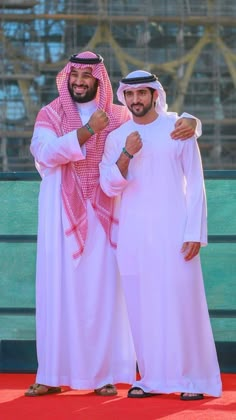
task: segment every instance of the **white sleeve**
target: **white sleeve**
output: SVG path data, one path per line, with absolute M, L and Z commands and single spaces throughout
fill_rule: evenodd
M 128 181 L 122 176 L 120 171 L 116 163 L 120 155 L 122 150 L 120 148 L 119 144 L 111 133 L 107 137 L 103 156 L 102 160 L 99 166 L 100 174 L 100 183 L 101 187 L 105 194 L 109 196 L 109 197 L 113 197 L 118 195 L 122 193 L 128 183 Z
M 187 212 L 187 220 L 184 237 L 184 242 L 194 241 L 195 242 L 200 242 L 202 246 L 207 244 L 207 212 L 206 197 L 202 164 L 200 152 L 196 139 L 191 139 L 183 144 L 182 161 L 184 173 L 186 180 L 186 190 Z
M 30 150 L 36 161 L 38 166 L 49 168 L 54 168 L 60 165 L 65 164 L 69 162 L 78 160 L 85 159 L 85 148 L 81 148 L 78 141 L 77 134 L 77 130 L 74 130 L 58 138 L 55 133 L 51 130 L 46 128 L 40 128 L 38 127 L 34 129 Z
M 195 131 L 195 134 L 196 138 L 200 137 L 202 134 L 202 124 L 200 120 L 194 116 L 188 113 L 184 112 L 178 117 L 181 118 L 191 118 L 196 120 L 197 124 Z

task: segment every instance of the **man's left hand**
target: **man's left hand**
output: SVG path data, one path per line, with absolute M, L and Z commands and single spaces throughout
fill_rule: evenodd
M 171 134 L 172 139 L 177 140 L 185 140 L 193 136 L 194 135 L 197 124 L 197 122 L 195 119 L 189 118 L 179 118 L 175 124 L 175 129 Z

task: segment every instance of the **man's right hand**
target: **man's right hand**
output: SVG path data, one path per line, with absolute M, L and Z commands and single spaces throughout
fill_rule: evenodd
M 143 145 L 140 134 L 136 131 L 134 132 L 133 132 L 127 137 L 125 147 L 129 154 L 133 155 L 137 153 L 142 147 Z
M 107 114 L 105 111 L 98 109 L 100 110 L 97 110 L 93 113 L 88 122 L 89 125 L 95 133 L 97 133 L 103 130 L 109 123 L 109 119 Z

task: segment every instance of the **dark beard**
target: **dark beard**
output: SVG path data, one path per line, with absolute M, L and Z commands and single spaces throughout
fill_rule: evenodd
M 68 83 L 68 89 L 71 96 L 74 101 L 78 103 L 86 103 L 91 101 L 96 98 L 98 86 L 98 79 L 92 89 L 91 87 L 89 91 L 88 89 L 84 96 L 82 96 L 75 94 L 73 90 L 70 86 Z
M 146 115 L 149 112 L 153 105 L 152 101 L 149 105 L 143 106 L 142 111 L 138 112 L 135 112 L 133 109 L 133 105 L 129 106 L 128 108 L 134 116 L 138 117 L 142 117 Z

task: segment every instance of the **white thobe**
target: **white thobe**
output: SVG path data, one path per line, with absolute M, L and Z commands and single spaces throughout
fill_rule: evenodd
M 36 161 L 36 166 L 42 178 L 39 197 L 38 244 L 37 259 L 36 288 L 36 321 L 38 368 L 36 382 L 52 386 L 65 385 L 77 389 L 94 389 L 109 383 L 113 384 L 120 382 L 132 383 L 136 376 L 136 363 L 126 309 L 118 275 L 115 253 L 108 242 L 104 231 L 89 201 L 87 201 L 88 221 L 88 232 L 84 251 L 77 265 L 72 259 L 73 241 L 65 236 L 66 223 L 68 223 L 61 197 L 61 166 L 69 162 L 81 160 L 86 158 L 85 146 L 80 148 L 75 130 L 59 138 L 51 131 L 44 128 L 36 128 L 33 135 L 31 151 Z M 83 123 L 87 122 L 96 108 L 96 103 L 80 105 L 80 113 Z
M 192 241 L 207 245 L 206 202 L 202 166 L 197 142 L 194 138 L 187 141 L 173 141 L 169 135 L 173 131 L 176 116 L 162 114 L 152 124 L 142 125 L 129 121 L 108 135 L 104 155 L 100 168 L 100 179 L 103 190 L 108 196 L 117 196 L 121 194 L 120 215 L 117 250 L 118 263 L 126 299 L 141 379 L 132 383 L 147 392 L 160 393 L 182 392 L 205 393 L 214 396 L 221 395 L 221 378 L 206 300 L 199 255 L 189 261 L 185 261 L 181 249 L 184 242 Z M 144 146 L 130 161 L 127 177 L 123 178 L 116 164 L 128 135 L 135 130 L 139 132 Z

